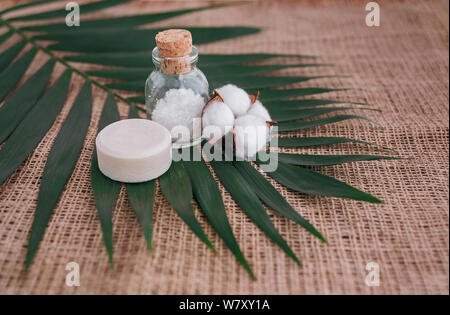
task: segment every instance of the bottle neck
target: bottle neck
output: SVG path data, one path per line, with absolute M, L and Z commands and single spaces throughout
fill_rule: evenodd
M 192 50 L 190 54 L 185 56 L 177 57 L 168 57 L 160 56 L 157 46 L 152 50 L 152 60 L 156 68 L 156 69 L 160 70 L 166 74 L 173 75 L 177 75 L 187 73 L 191 71 L 196 68 L 197 63 L 198 59 L 198 51 L 196 47 L 192 45 Z

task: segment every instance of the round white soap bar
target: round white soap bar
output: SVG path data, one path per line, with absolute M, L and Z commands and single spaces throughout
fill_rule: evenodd
M 168 170 L 172 161 L 172 144 L 170 132 L 163 126 L 155 122 L 145 119 L 128 119 L 115 122 L 102 129 L 97 136 L 96 141 L 96 146 L 99 168 L 103 174 L 112 179 L 118 181 L 130 183 L 144 182 L 158 177 Z

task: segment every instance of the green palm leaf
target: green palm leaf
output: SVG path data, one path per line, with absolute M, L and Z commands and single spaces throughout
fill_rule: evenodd
M 54 208 L 65 186 L 71 175 L 83 146 L 84 141 L 90 122 L 92 104 L 91 85 L 86 82 L 73 105 L 67 118 L 64 122 L 56 138 L 48 157 L 41 182 L 36 211 L 30 234 L 26 263 L 26 270 L 30 266 L 36 252 Z
M 280 122 L 286 121 L 290 121 L 298 119 L 305 119 L 310 118 L 321 115 L 331 113 L 337 111 L 357 109 L 362 110 L 376 110 L 369 108 L 364 108 L 358 107 L 360 108 L 350 107 L 332 107 L 330 108 L 322 108 L 300 109 L 278 109 L 268 108 L 272 120 Z
M 144 236 L 146 240 L 148 249 L 152 251 L 152 223 L 153 207 L 155 192 L 156 185 L 154 180 L 149 181 L 141 183 L 126 183 L 126 189 L 128 198 L 136 216 L 141 226 Z M 137 111 L 135 106 L 131 106 L 129 113 L 128 118 L 139 118 Z
M 301 121 L 283 122 L 276 124 L 278 127 L 278 131 L 282 132 L 285 131 L 291 131 L 305 129 L 324 125 L 339 122 L 345 120 L 352 119 L 356 119 L 365 120 L 370 122 L 376 125 L 381 126 L 373 121 L 361 116 L 353 115 L 339 115 L 335 116 L 316 120 L 310 121 Z
M 102 174 L 98 166 L 98 163 L 96 149 L 94 149 L 91 164 L 91 184 L 98 214 L 102 228 L 104 244 L 108 253 L 110 266 L 113 267 L 113 228 L 112 217 L 117 198 L 119 194 L 121 186 L 122 184 L 109 178 Z M 105 102 L 98 129 L 100 131 L 109 124 L 120 119 L 115 101 L 113 95 L 109 94 Z
M 159 28 L 155 29 L 136 29 L 104 31 L 101 30 L 87 34 L 72 33 L 37 35 L 33 38 L 37 40 L 54 40 L 58 42 L 47 47 L 52 50 L 91 53 L 118 52 L 139 52 L 152 50 L 155 45 L 154 41 L 149 39 L 154 38 L 156 34 L 164 29 Z M 201 44 L 257 33 L 260 29 L 248 27 L 227 27 L 205 28 L 197 27 L 199 28 L 187 28 L 191 33 L 197 44 Z
M 223 161 L 210 161 L 211 165 L 213 168 L 215 173 L 236 202 L 241 208 L 255 223 L 258 227 L 268 235 L 270 239 L 276 243 L 289 256 L 300 265 L 300 262 L 281 235 L 280 235 L 271 221 L 263 206 L 254 192 L 250 187 L 244 178 L 231 163 Z
M 13 89 L 22 77 L 28 68 L 28 67 L 36 54 L 37 50 L 33 48 L 27 52 L 19 59 L 12 64 L 7 67 L 4 71 L 0 73 L 0 101 L 2 101 L 7 94 Z
M 356 143 L 376 146 L 376 144 L 360 140 L 347 138 L 343 137 L 283 137 L 278 139 L 278 147 L 302 147 L 319 146 L 336 144 L 349 143 Z
M 1 35 L 0 36 L 0 43 L 2 43 L 11 37 L 14 33 L 13 31 L 9 31 Z M 0 22 L 0 26 L 4 23 Z
M 340 89 L 318 88 L 294 88 L 296 89 L 272 90 L 264 90 L 264 93 L 261 93 L 259 99 L 266 105 L 268 101 L 271 101 L 296 97 L 311 95 L 334 92 L 344 91 L 348 89 Z M 247 92 L 254 94 L 258 89 L 254 89 Z
M 336 179 L 302 167 L 289 165 L 279 161 L 277 170 L 271 172 L 267 172 L 267 174 L 281 184 L 293 190 L 303 193 L 313 195 L 346 198 L 374 203 L 381 203 L 381 201 L 375 197 L 369 194 L 359 190 L 351 186 Z M 258 163 L 261 164 L 260 160 Z
M 3 126 L 0 130 L 0 143 L 2 143 L 13 131 L 20 123 L 42 94 L 50 79 L 51 74 L 53 70 L 54 64 L 54 60 L 50 60 L 42 67 L 29 79 L 12 95 L 7 99 L 5 103 L 0 109 L 0 126 Z
M 208 239 L 194 214 L 191 203 L 192 197 L 193 197 L 192 192 L 191 182 L 184 166 L 182 162 L 173 161 L 171 166 L 168 171 L 158 178 L 162 192 L 165 196 L 176 212 L 180 217 L 199 238 L 201 240 L 209 247 L 214 250 L 214 246 Z
M 225 208 L 220 192 L 216 183 L 203 159 L 200 161 L 195 161 L 183 162 L 191 180 L 195 197 L 200 207 L 208 219 L 211 225 L 238 260 L 250 274 L 254 278 L 256 278 L 251 268 L 248 264 L 237 243 L 226 215 Z
M 63 18 L 67 15 L 67 11 L 64 9 L 55 9 L 57 10 L 48 11 L 40 13 L 26 15 L 20 16 L 13 18 L 7 20 L 9 21 L 20 21 L 41 20 Z M 114 6 L 131 1 L 129 0 L 104 0 L 90 3 L 84 5 L 80 5 L 80 10 L 83 14 L 97 11 L 105 9 Z M 46 3 L 45 2 L 40 3 Z
M 271 65 L 253 66 L 231 65 L 210 67 L 206 67 L 202 69 L 205 74 L 208 78 L 219 77 L 224 77 L 235 78 L 244 75 L 260 74 L 272 72 L 277 70 L 295 67 L 319 66 L 319 64 L 303 64 L 301 65 Z M 148 67 L 143 68 L 135 68 L 113 69 L 105 69 L 89 71 L 86 73 L 91 76 L 129 81 L 145 80 L 153 68 Z
M 278 160 L 287 164 L 307 166 L 326 166 L 359 161 L 365 161 L 382 160 L 380 159 L 389 160 L 394 160 L 398 158 L 388 156 L 372 155 L 318 155 L 296 154 L 278 153 Z
M 247 162 L 243 161 L 233 163 L 236 168 L 246 180 L 258 197 L 268 206 L 275 211 L 295 222 L 322 241 L 326 243 L 326 240 L 310 223 L 294 210 L 281 194 L 267 181 L 263 175 L 262 175 L 252 166 Z
M 117 66 L 134 68 L 145 67 L 154 67 L 148 52 L 129 53 L 117 52 L 115 53 L 106 53 L 90 54 L 74 56 L 69 56 L 65 57 L 65 60 L 69 61 L 86 63 L 91 64 L 105 65 L 119 67 Z M 228 65 L 242 64 L 242 63 L 259 61 L 279 57 L 295 57 L 312 58 L 309 56 L 274 54 L 237 54 L 231 55 L 213 54 L 215 55 L 207 54 L 202 54 L 199 57 L 199 67 L 203 68 L 212 66 L 213 67 Z
M 25 41 L 19 41 L 19 42 L 9 48 L 2 53 L 0 55 L 0 74 L 2 70 L 3 71 L 20 52 L 22 50 L 26 43 Z
M 308 108 L 320 106 L 324 105 L 337 104 L 344 104 L 363 105 L 367 105 L 369 104 L 351 102 L 345 101 L 332 100 L 318 99 L 303 99 L 299 100 L 279 100 L 265 101 L 264 106 L 269 110 L 290 110 Z M 273 92 L 270 90 L 268 91 L 264 91 L 264 95 L 268 92 Z M 262 99 L 263 97 L 261 94 L 260 96 Z
M 243 76 L 230 78 L 226 76 L 222 77 L 216 77 L 209 81 L 210 86 L 213 88 L 218 88 L 226 84 L 231 83 L 236 85 L 244 89 L 251 89 L 255 88 L 259 89 L 263 89 L 267 88 L 287 85 L 316 79 L 326 78 L 332 76 L 298 76 L 294 77 L 278 76 L 247 76 Z
M 218 88 L 226 84 L 231 83 L 236 85 L 244 89 L 258 88 L 261 89 L 271 87 L 286 85 L 325 77 L 326 76 L 302 77 L 279 77 L 269 76 L 265 77 L 261 76 L 227 77 L 216 77 L 209 81 L 209 84 L 212 89 Z M 141 92 L 145 83 L 145 80 L 140 80 L 138 81 L 134 81 L 114 83 L 106 84 L 109 88 L 127 91 Z
M 83 27 L 78 29 L 69 29 L 65 23 L 58 23 L 23 27 L 22 30 L 29 31 L 41 31 L 53 33 L 86 32 L 98 31 L 100 29 L 104 29 L 108 30 L 120 28 L 129 28 L 155 22 L 186 14 L 208 9 L 216 8 L 220 6 L 204 6 L 198 8 L 173 11 L 152 14 L 136 15 L 121 17 L 90 20 L 83 21 Z M 81 6 L 79 10 L 82 10 Z
M 6 13 L 18 10 L 29 7 L 34 6 L 56 1 L 58 0 L 39 0 L 41 1 L 36 1 L 28 3 L 26 3 L 11 7 L 4 10 L 0 12 L 0 15 L 2 15 Z
M 130 183 L 126 183 L 126 189 L 128 198 L 140 225 L 142 229 L 149 250 L 152 250 L 152 223 L 153 207 L 155 192 L 155 182 L 156 181 L 152 180 L 147 182 L 134 184 Z
M 8 140 L 0 151 L 0 184 L 2 184 L 20 165 L 36 147 L 54 122 L 63 105 L 67 95 L 71 76 L 71 72 L 67 70 L 40 99 L 10 136 Z

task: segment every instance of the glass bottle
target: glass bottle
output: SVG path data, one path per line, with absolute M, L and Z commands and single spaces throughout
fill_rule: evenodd
M 196 47 L 192 45 L 192 39 L 186 39 L 186 33 L 190 38 L 190 32 L 183 30 L 168 30 L 158 34 L 156 38 L 157 45 L 152 52 L 152 58 L 155 68 L 148 77 L 145 86 L 145 99 L 148 119 L 153 120 L 163 125 L 171 131 L 174 147 L 180 147 L 190 145 L 199 141 L 201 136 L 200 120 L 203 107 L 208 99 L 209 91 L 208 81 L 202 71 L 197 67 L 198 51 Z M 188 128 L 190 134 L 180 134 L 179 125 Z

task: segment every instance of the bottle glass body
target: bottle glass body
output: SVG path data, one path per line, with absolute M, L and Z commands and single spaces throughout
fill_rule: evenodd
M 167 128 L 171 131 L 174 146 L 183 146 L 192 145 L 200 140 L 201 134 L 199 123 L 203 107 L 208 98 L 209 92 L 209 87 L 208 82 L 204 74 L 197 66 L 198 56 L 198 51 L 193 45 L 191 54 L 177 58 L 168 58 L 160 56 L 156 47 L 152 53 L 152 58 L 155 68 L 148 77 L 145 86 L 145 98 L 147 114 L 148 119 L 154 120 Z M 189 131 L 189 136 L 185 133 Z

